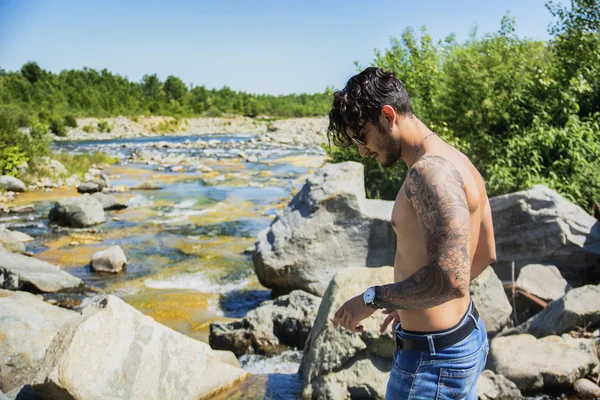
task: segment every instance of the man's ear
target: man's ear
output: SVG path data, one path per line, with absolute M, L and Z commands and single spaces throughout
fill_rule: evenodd
M 381 113 L 381 117 L 383 117 L 387 121 L 390 128 L 390 130 L 392 130 L 397 122 L 397 115 L 396 111 L 393 107 L 389 105 L 386 105 L 382 107 Z

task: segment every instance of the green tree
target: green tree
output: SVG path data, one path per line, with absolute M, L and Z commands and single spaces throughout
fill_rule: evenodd
M 181 103 L 185 97 L 187 93 L 187 88 L 183 81 L 179 78 L 171 75 L 166 80 L 164 84 L 164 91 L 167 101 L 175 100 Z

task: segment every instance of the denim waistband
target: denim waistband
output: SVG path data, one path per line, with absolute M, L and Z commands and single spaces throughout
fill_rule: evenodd
M 396 334 L 401 337 L 408 338 L 423 338 L 427 336 L 438 337 L 446 335 L 451 333 L 455 331 L 468 322 L 468 318 L 472 318 L 476 326 L 478 322 L 473 315 L 473 309 L 474 305 L 471 300 L 465 313 L 456 325 L 448 329 L 441 331 L 426 332 L 408 331 L 402 329 L 401 322 L 396 327 Z

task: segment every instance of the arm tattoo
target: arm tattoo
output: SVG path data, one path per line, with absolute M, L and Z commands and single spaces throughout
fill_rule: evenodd
M 379 307 L 401 309 L 421 309 L 430 308 L 465 295 L 468 289 L 470 261 L 469 254 L 470 228 L 470 217 L 463 180 L 459 172 L 450 162 L 439 156 L 422 156 L 410 171 L 405 187 L 408 200 L 416 212 L 425 241 L 429 263 L 418 270 L 406 280 L 386 285 L 376 287 L 375 302 Z

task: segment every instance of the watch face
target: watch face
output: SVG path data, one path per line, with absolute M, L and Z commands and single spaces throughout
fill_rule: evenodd
M 365 292 L 363 297 L 366 304 L 367 303 L 372 303 L 374 299 L 375 295 L 375 292 L 373 288 L 368 288 Z

